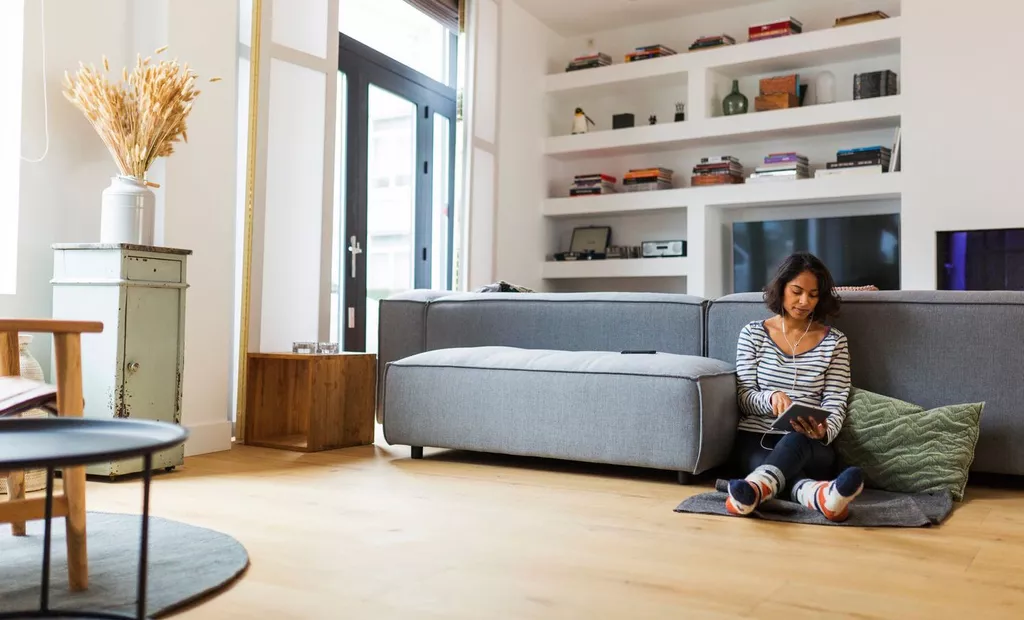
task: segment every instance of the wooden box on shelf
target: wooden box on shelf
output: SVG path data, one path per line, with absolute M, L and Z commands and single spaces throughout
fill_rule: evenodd
M 309 452 L 372 444 L 374 436 L 374 411 L 376 387 L 376 355 L 361 353 L 317 354 L 286 353 L 254 353 L 248 355 L 248 370 L 245 423 L 245 443 L 249 445 Z
M 755 99 L 755 111 L 763 111 L 785 109 L 799 107 L 799 101 L 797 96 L 791 93 L 772 93 L 757 96 Z

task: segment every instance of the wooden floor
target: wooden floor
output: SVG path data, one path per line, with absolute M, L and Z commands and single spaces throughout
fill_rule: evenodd
M 672 509 L 685 497 L 708 487 L 678 487 L 672 474 L 428 450 L 425 460 L 410 461 L 407 448 L 389 447 L 381 440 L 377 446 L 306 455 L 251 446 L 189 459 L 180 471 L 157 478 L 152 499 L 154 514 L 230 533 L 250 552 L 252 567 L 234 587 L 175 617 L 191 619 L 475 618 L 888 618 L 1024 618 L 1024 491 L 974 487 L 947 523 L 934 529 L 872 530 L 767 523 L 760 520 L 677 514 Z M 139 511 L 139 483 L 88 483 L 89 510 Z

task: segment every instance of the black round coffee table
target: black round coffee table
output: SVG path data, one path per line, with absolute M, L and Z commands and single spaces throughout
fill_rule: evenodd
M 146 593 L 149 507 L 152 455 L 156 452 L 180 445 L 188 438 L 188 430 L 174 424 L 141 420 L 52 417 L 48 418 L 18 418 L 0 419 L 0 471 L 8 470 L 47 469 L 46 484 L 42 577 L 39 609 L 0 613 L 0 618 L 67 618 L 146 619 Z M 135 457 L 143 457 L 143 494 L 136 615 L 129 615 L 101 611 L 50 609 L 49 598 L 51 533 L 54 468 L 83 465 Z

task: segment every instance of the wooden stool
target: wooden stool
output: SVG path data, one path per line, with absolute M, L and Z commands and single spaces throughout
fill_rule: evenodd
M 33 408 L 55 405 L 58 416 L 81 417 L 84 409 L 81 361 L 81 333 L 102 333 L 103 323 L 54 320 L 14 320 L 0 319 L 0 416 L 19 414 Z M 62 468 L 63 493 L 53 497 L 53 517 L 65 516 L 69 588 L 75 592 L 88 588 L 88 560 L 86 540 L 85 468 L 80 466 Z M 53 333 L 56 361 L 56 387 L 20 377 L 19 333 Z M 44 498 L 25 499 L 24 471 L 7 473 L 8 501 L 0 504 L 0 523 L 11 523 L 12 535 L 26 536 L 25 521 L 43 519 L 45 514 Z

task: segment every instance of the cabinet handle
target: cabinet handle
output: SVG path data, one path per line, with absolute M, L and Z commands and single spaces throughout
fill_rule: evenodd
M 140 366 L 138 362 L 132 362 L 128 364 L 128 370 L 130 373 L 134 373 L 138 371 Z

